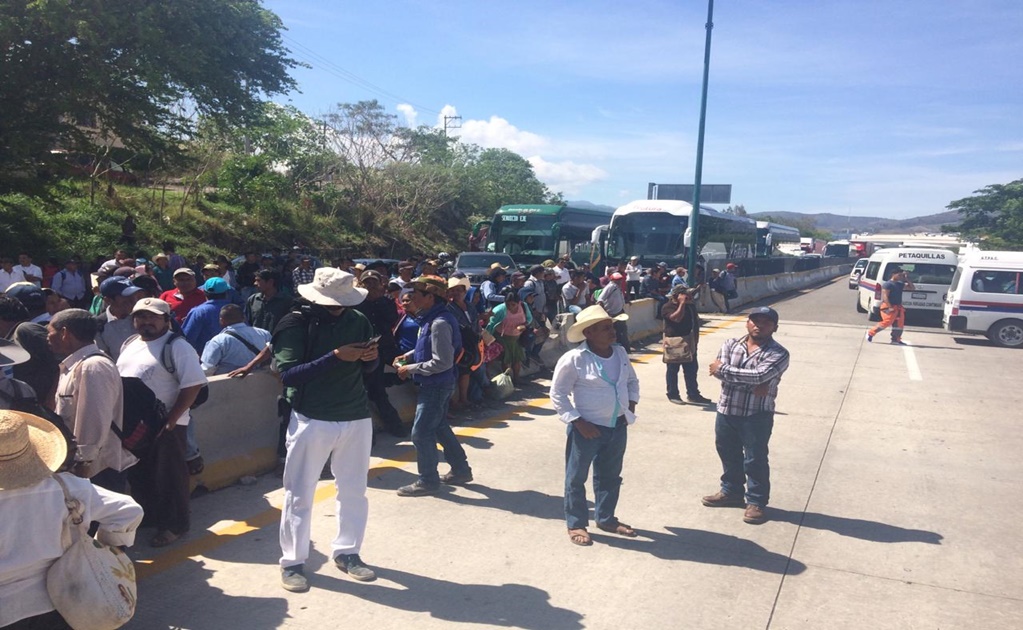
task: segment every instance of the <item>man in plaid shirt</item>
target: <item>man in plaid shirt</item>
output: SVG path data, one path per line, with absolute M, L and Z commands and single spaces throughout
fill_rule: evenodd
M 710 507 L 745 507 L 744 522 L 758 525 L 766 520 L 765 509 L 768 503 L 770 491 L 768 445 L 774 422 L 775 401 L 781 376 L 789 366 L 789 352 L 772 337 L 778 327 L 779 314 L 771 307 L 758 307 L 748 316 L 746 336 L 726 341 L 708 372 L 723 382 L 718 404 L 715 431 L 715 445 L 723 467 L 720 492 L 702 498 L 703 505 Z

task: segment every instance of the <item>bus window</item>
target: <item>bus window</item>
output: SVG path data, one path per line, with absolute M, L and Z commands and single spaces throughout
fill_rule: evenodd
M 951 283 L 956 267 L 951 265 L 927 263 L 915 263 L 911 264 L 901 264 L 902 269 L 908 273 L 910 281 L 916 284 L 927 284 L 948 285 Z
M 1007 294 L 1020 294 L 1019 277 L 1019 273 L 1007 271 L 979 270 L 974 272 L 973 279 L 971 285 L 974 291 L 980 293 Z

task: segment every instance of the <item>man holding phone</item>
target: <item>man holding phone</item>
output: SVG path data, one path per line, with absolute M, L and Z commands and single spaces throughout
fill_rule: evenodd
M 473 477 L 466 455 L 446 419 L 450 399 L 455 390 L 458 372 L 455 362 L 456 349 L 462 349 L 460 330 L 454 315 L 447 307 L 446 296 L 449 283 L 439 276 L 427 275 L 410 280 L 413 291 L 411 296 L 421 327 L 414 349 L 395 358 L 393 365 L 402 379 L 412 378 L 418 386 L 417 404 L 412 431 L 412 441 L 416 448 L 419 478 L 413 483 L 399 488 L 396 493 L 403 498 L 437 494 L 441 483 L 461 486 L 472 481 Z M 451 470 L 443 476 L 438 475 L 437 445 L 439 441 Z
M 304 303 L 301 308 L 286 315 L 276 327 L 272 347 L 291 411 L 286 440 L 287 450 L 283 479 L 285 493 L 280 530 L 282 585 L 287 590 L 298 593 L 309 589 L 303 566 L 309 554 L 311 513 L 316 487 L 325 462 L 329 460 L 337 491 L 336 511 L 338 532 L 331 545 L 334 563 L 342 572 L 359 581 L 375 580 L 375 572 L 364 564 L 359 556 L 368 516 L 367 483 L 372 435 L 372 422 L 362 373 L 375 369 L 379 357 L 373 329 L 366 317 L 352 307 L 365 300 L 366 290 L 355 287 L 355 276 L 335 268 L 325 267 L 316 270 L 312 282 L 297 286 Z

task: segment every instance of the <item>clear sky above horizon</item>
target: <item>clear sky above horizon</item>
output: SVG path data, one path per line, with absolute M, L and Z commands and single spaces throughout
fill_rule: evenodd
M 946 205 L 990 184 L 1003 184 L 1023 177 L 1023 0 L 830 0 L 822 3 L 791 0 L 719 0 L 715 5 L 703 172 L 704 184 L 732 184 L 732 201 L 752 212 L 785 211 L 907 218 L 946 211 Z M 319 118 L 338 104 L 375 99 L 405 124 L 437 126 L 444 116 L 461 116 L 460 138 L 484 147 L 505 147 L 530 159 L 540 180 L 569 199 L 616 206 L 645 197 L 648 183 L 692 183 L 694 179 L 707 11 L 706 0 L 617 2 L 602 0 L 437 1 L 337 2 L 306 0 L 264 1 L 285 23 L 284 42 L 295 58 L 312 66 L 294 73 L 302 91 L 282 99 Z

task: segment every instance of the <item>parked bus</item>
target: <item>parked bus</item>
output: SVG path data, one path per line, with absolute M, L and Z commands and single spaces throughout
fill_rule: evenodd
M 786 244 L 792 244 L 799 245 L 801 241 L 799 229 L 793 227 L 765 221 L 756 221 L 757 234 L 756 257 L 766 257 L 780 255 L 779 246 Z
M 497 210 L 489 229 L 487 250 L 511 255 L 518 264 L 525 266 L 541 263 L 545 260 L 572 253 L 580 243 L 589 243 L 594 228 L 608 223 L 610 216 L 607 212 L 593 209 L 554 205 L 506 205 Z
M 689 247 L 691 243 L 690 221 L 693 209 L 690 203 L 674 200 L 638 200 L 618 208 L 612 216 L 608 230 L 600 245 L 602 256 L 609 264 L 638 255 L 643 266 L 651 266 L 664 261 L 671 267 L 688 264 Z M 753 219 L 724 213 L 701 206 L 698 232 L 697 253 L 705 259 L 738 259 L 754 257 L 757 238 L 757 224 Z

